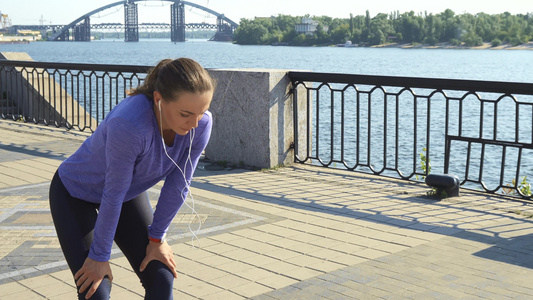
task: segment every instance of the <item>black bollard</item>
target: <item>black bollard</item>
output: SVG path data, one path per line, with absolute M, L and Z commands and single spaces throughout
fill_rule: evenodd
M 459 187 L 460 182 L 458 177 L 454 175 L 446 174 L 429 174 L 425 179 L 425 183 L 430 186 L 436 189 L 437 195 L 441 195 L 444 191 L 449 197 L 459 196 Z

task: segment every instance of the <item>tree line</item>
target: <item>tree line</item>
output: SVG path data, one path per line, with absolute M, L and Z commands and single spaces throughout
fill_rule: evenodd
M 450 9 L 446 9 L 443 13 L 434 14 L 409 12 L 402 13 L 396 12 L 388 14 L 380 13 L 371 18 L 368 10 L 365 15 L 353 16 L 351 13 L 349 18 L 334 18 L 326 16 L 315 16 L 310 19 L 318 22 L 316 30 L 313 34 L 296 33 L 295 25 L 301 23 L 303 18 L 310 18 L 310 16 L 298 16 L 280 15 L 267 18 L 242 19 L 234 35 L 234 40 L 237 44 L 258 45 L 266 45 L 276 43 L 285 43 L 297 46 L 328 45 L 344 43 L 348 40 L 360 45 L 371 46 L 392 43 L 436 45 L 442 43 L 448 43 L 452 45 L 479 46 L 485 43 L 491 43 L 493 47 L 502 44 L 520 45 L 533 40 L 533 13 L 513 15 L 507 12 L 491 15 L 484 13 L 472 14 L 468 13 L 456 14 Z

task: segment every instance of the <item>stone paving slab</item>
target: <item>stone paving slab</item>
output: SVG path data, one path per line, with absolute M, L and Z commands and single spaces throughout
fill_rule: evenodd
M 202 160 L 197 170 L 192 188 L 197 216 L 184 206 L 173 223 L 168 235 L 178 263 L 179 276 L 175 283 L 175 299 L 468 299 L 533 299 L 530 283 L 533 265 L 533 211 L 530 204 L 499 196 L 466 191 L 459 197 L 437 200 L 426 196 L 428 188 L 423 184 L 305 165 L 259 171 L 213 168 L 209 161 Z M 0 235 L 0 299 L 72 299 L 76 296 L 72 277 L 62 257 L 49 214 L 47 199 L 49 181 L 60 162 L 76 150 L 88 134 L 16 122 L 0 120 Z M 143 299 L 143 289 L 118 249 L 114 249 L 111 263 L 114 276 L 112 299 Z M 156 200 L 161 185 L 157 185 L 148 192 L 151 199 Z M 194 239 L 189 227 L 197 230 L 198 239 Z

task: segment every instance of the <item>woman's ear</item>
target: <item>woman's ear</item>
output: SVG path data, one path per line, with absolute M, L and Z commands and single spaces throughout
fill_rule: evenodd
M 158 91 L 154 91 L 153 94 L 154 103 L 159 106 L 160 106 L 160 103 L 162 99 L 162 95 Z

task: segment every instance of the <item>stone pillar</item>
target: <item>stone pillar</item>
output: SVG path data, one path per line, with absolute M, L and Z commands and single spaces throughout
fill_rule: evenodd
M 277 70 L 239 69 L 237 70 L 209 70 L 210 74 L 217 80 L 218 85 L 210 109 L 213 115 L 214 123 L 211 139 L 206 149 L 206 158 L 212 161 L 229 163 L 264 168 L 271 168 L 282 164 L 286 165 L 294 162 L 294 155 L 291 145 L 294 141 L 293 114 L 293 98 L 289 93 L 291 84 L 286 71 Z

